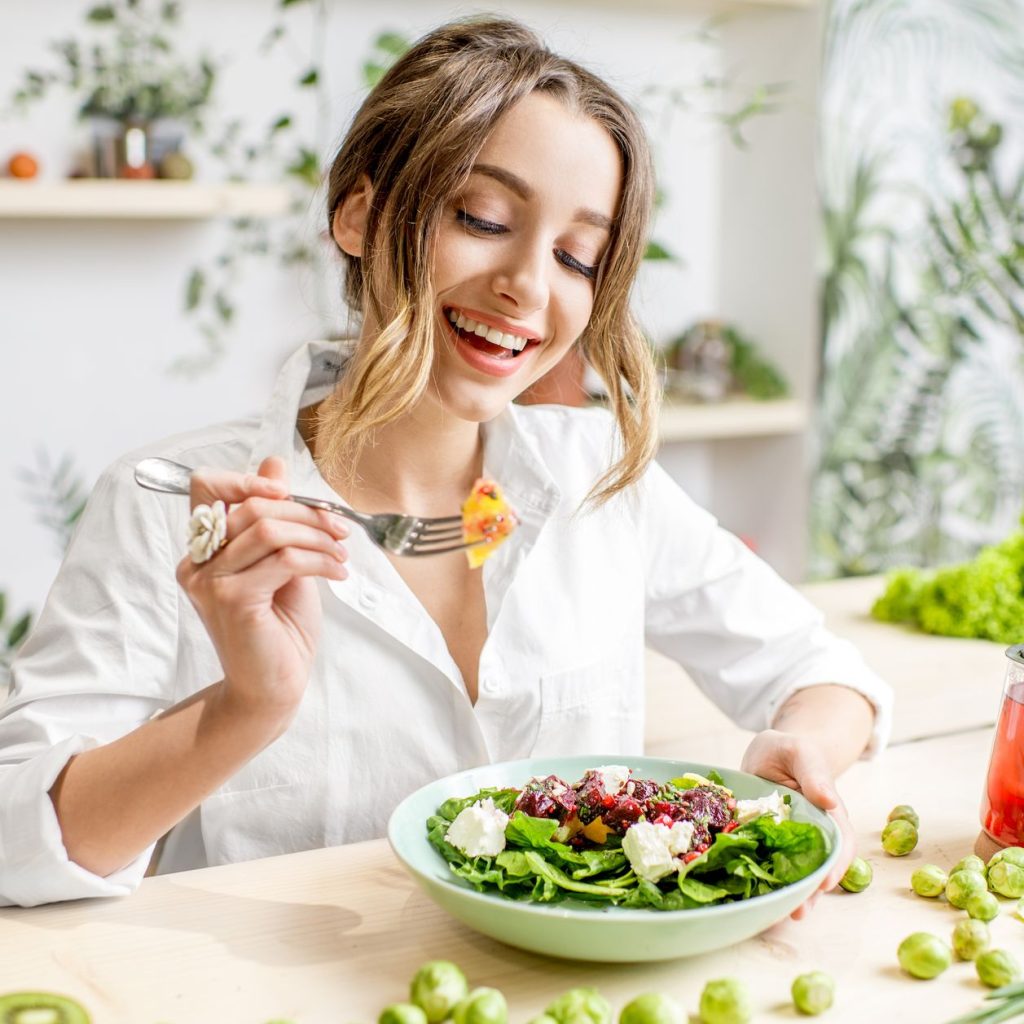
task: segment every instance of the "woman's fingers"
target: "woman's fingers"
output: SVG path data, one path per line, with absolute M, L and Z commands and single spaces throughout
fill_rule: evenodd
M 349 527 L 342 518 L 322 510 L 314 509 L 289 500 L 273 500 L 263 497 L 250 497 L 229 511 L 227 522 L 227 540 L 230 542 L 261 520 L 270 519 L 285 520 L 306 525 L 327 532 L 338 539 L 348 537 Z
M 212 469 L 201 467 L 191 474 L 190 486 L 191 508 L 200 505 L 211 505 L 216 501 L 221 501 L 226 505 L 233 505 L 251 498 L 269 498 L 282 499 L 288 496 L 288 485 L 282 477 L 263 476 L 258 473 L 240 473 L 227 469 Z M 272 472 L 284 474 L 284 463 L 279 458 L 263 459 L 260 469 L 267 465 Z
M 261 517 L 255 520 L 232 540 L 209 564 L 209 572 L 214 575 L 241 573 L 279 551 L 292 549 L 323 553 L 341 562 L 347 558 L 347 554 L 338 537 L 325 531 L 317 526 L 285 519 Z

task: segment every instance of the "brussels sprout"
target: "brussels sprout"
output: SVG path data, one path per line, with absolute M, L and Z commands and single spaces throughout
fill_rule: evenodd
M 428 1019 L 423 1009 L 410 1003 L 396 1003 L 385 1008 L 381 1013 L 378 1019 L 378 1024 L 428 1024 Z
M 933 979 L 949 967 L 951 960 L 951 950 L 941 939 L 929 933 L 916 931 L 903 940 L 898 947 L 898 959 L 901 966 L 908 974 L 921 979 Z
M 862 891 L 870 885 L 873 878 L 873 870 L 870 863 L 859 857 L 854 857 L 839 883 L 842 888 L 850 892 L 857 893 Z
M 1001 895 L 1011 898 L 1017 898 L 1024 897 L 1024 867 L 1018 866 L 1003 858 L 988 869 L 987 883 L 989 889 Z
M 747 1024 L 751 1019 L 753 1011 L 749 995 L 741 982 L 732 978 L 711 979 L 704 987 L 699 1001 L 699 1014 L 703 1024 Z
M 918 833 L 916 827 L 910 822 L 904 819 L 895 819 L 885 826 L 881 835 L 881 843 L 884 851 L 893 856 L 903 856 L 910 853 L 916 846 L 918 841 Z
M 915 829 L 919 829 L 920 823 L 918 815 L 910 805 L 896 805 L 890 812 L 887 818 L 887 824 L 897 820 L 903 820 L 907 821 L 913 825 Z
M 950 876 L 946 886 L 945 893 L 950 904 L 958 909 L 965 909 L 967 901 L 972 897 L 987 892 L 987 884 L 983 875 L 970 871 L 960 871 L 954 873 Z
M 421 1008 L 425 1013 L 429 1024 L 436 1024 L 447 1019 L 456 1004 L 468 995 L 468 984 L 464 974 L 455 964 L 449 961 L 439 960 L 425 963 L 418 970 L 410 983 L 410 1002 Z
M 976 855 L 972 854 L 963 858 L 950 870 L 950 874 L 960 870 L 966 870 L 973 871 L 980 874 L 984 874 L 986 869 L 986 865 L 983 859 Z
M 816 971 L 800 975 L 792 982 L 791 993 L 795 1007 L 801 1013 L 807 1015 L 817 1015 L 828 1009 L 833 1004 L 835 984 L 832 978 L 824 972 Z
M 958 958 L 965 960 L 975 960 L 977 956 L 987 950 L 991 944 L 990 932 L 986 924 L 980 920 L 968 918 L 959 921 L 953 930 L 952 939 L 953 948 Z
M 1020 979 L 1021 971 L 1019 964 L 1007 951 L 1000 949 L 990 949 L 980 954 L 975 960 L 975 965 L 978 976 L 982 983 L 991 988 L 998 988 Z
M 911 877 L 911 886 L 914 892 L 921 896 L 930 898 L 939 897 L 945 890 L 949 877 L 941 867 L 931 864 L 927 864 L 915 870 Z
M 964 908 L 971 918 L 986 922 L 993 920 L 999 913 L 999 902 L 991 892 L 986 892 L 971 897 L 967 900 Z
M 686 1024 L 688 1016 L 676 1000 L 664 994 L 648 993 L 639 996 L 627 1004 L 622 1010 L 619 1017 L 619 1024 Z
M 565 993 L 549 1005 L 544 1012 L 559 1024 L 610 1024 L 612 1017 L 611 1005 L 595 988 L 575 988 Z
M 473 990 L 452 1009 L 452 1018 L 455 1024 L 508 1024 L 508 1010 L 505 998 L 499 990 L 488 987 L 480 987 Z
M 1002 849 L 998 851 L 989 859 L 987 867 L 990 868 L 995 864 L 1004 860 L 1019 867 L 1024 867 L 1024 847 L 1015 847 L 1011 846 Z

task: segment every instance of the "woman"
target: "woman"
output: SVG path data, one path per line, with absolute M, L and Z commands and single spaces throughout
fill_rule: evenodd
M 884 743 L 890 693 L 848 646 L 826 635 L 816 612 L 679 490 L 654 463 L 654 375 L 647 345 L 628 312 L 627 297 L 644 249 L 654 184 L 644 132 L 631 108 L 597 77 L 547 51 L 526 28 L 503 20 L 447 25 L 423 38 L 394 66 L 364 103 L 331 169 L 328 210 L 332 234 L 347 263 L 346 298 L 363 316 L 355 348 L 309 345 L 288 362 L 262 419 L 207 428 L 125 456 L 100 479 L 36 629 L 13 670 L 13 693 L 0 718 L 0 902 L 25 904 L 128 892 L 139 882 L 161 837 L 163 871 L 378 837 L 396 801 L 426 781 L 481 762 L 555 752 L 639 753 L 642 749 L 644 640 L 676 658 L 735 721 L 757 732 L 742 767 L 796 787 L 845 821 L 832 779 L 854 759 Z M 420 559 L 390 557 L 340 520 L 282 499 L 290 491 L 340 499 L 361 510 L 450 515 L 483 474 L 500 481 L 522 520 L 517 533 L 477 572 L 460 553 Z M 155 453 L 196 467 L 191 503 L 229 502 L 226 544 L 205 562 L 181 557 L 189 511 L 184 500 L 140 491 L 131 478 L 135 462 Z M 614 414 L 510 404 L 577 344 L 608 385 Z M 825 885 L 834 884 L 852 853 L 851 848 Z

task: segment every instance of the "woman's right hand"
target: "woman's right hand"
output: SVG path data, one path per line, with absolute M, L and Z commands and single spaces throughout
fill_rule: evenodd
M 222 500 L 228 507 L 226 544 L 207 561 L 196 565 L 187 554 L 177 567 L 177 578 L 198 612 L 216 648 L 224 673 L 222 696 L 240 713 L 261 717 L 283 729 L 291 719 L 305 691 L 320 632 L 321 608 L 315 578 L 346 579 L 344 539 L 349 529 L 341 518 L 289 501 L 284 461 L 272 456 L 262 461 L 257 475 L 218 470 L 196 470 L 191 479 L 191 506 Z

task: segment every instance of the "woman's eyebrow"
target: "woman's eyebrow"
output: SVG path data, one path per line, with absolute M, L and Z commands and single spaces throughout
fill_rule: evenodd
M 534 195 L 534 189 L 522 178 L 508 170 L 494 165 L 479 163 L 472 168 L 472 173 L 478 173 L 491 178 L 506 187 L 524 201 L 532 199 Z M 610 231 L 613 225 L 612 220 L 605 215 L 588 208 L 578 208 L 573 215 L 574 221 L 587 224 L 605 230 Z

